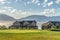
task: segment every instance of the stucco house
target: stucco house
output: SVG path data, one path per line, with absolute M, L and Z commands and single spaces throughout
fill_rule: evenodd
M 41 25 L 43 26 L 40 28 L 45 29 L 50 29 L 55 26 L 57 29 L 60 29 L 60 21 L 51 21 L 47 22 Z
M 20 28 L 31 29 L 38 29 L 37 24 L 38 23 L 34 20 L 32 21 L 17 21 L 13 23 L 14 24 L 9 27 L 10 28 Z

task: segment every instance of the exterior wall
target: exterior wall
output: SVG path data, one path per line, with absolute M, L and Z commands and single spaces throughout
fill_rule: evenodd
M 21 28 L 32 29 L 30 28 L 34 29 L 38 29 L 37 25 L 35 24 L 37 24 L 36 21 L 18 21 L 14 22 L 12 26 L 9 27 L 12 27 L 13 26 L 17 28 Z
M 42 29 L 51 29 L 51 28 L 53 25 L 56 26 L 57 29 L 60 29 L 60 22 L 54 21 L 49 21 L 49 22 L 42 24 Z

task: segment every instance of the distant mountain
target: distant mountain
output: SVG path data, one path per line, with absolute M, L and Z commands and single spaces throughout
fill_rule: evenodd
M 4 14 L 0 14 L 0 21 L 14 21 L 15 19 L 14 18 Z
M 35 21 L 40 22 L 51 21 L 60 21 L 60 16 L 55 16 L 49 17 L 42 15 L 32 15 L 27 17 L 19 19 L 18 18 L 19 22 L 21 20 L 37 20 Z
M 14 18 L 4 14 L 0 14 L 0 25 L 5 25 L 8 29 L 8 26 L 12 25 L 13 23 L 16 19 L 14 19 Z

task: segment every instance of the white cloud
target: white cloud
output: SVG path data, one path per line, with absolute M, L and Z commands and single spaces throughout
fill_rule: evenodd
M 7 6 L 3 8 L 7 10 L 10 11 L 14 8 L 10 7 Z
M 60 3 L 60 0 L 56 0 L 59 1 Z
M 0 9 L 0 13 L 5 13 L 6 10 Z
M 43 7 L 46 7 L 46 5 L 43 5 Z
M 59 1 L 60 1 L 60 0 L 56 0 Z
M 27 1 L 25 4 L 24 2 L 25 6 L 28 4 L 32 4 L 30 3 L 37 4 L 39 6 L 40 5 L 40 1 L 38 0 L 30 0 L 33 2 Z
M 0 14 L 6 14 L 17 19 L 25 17 L 30 15 L 31 14 L 27 11 L 18 10 L 13 8 L 11 10 L 7 10 L 7 8 L 8 7 L 3 7 L 6 8 L 6 9 L 0 9 Z M 9 6 L 8 8 L 10 8 Z M 28 15 L 28 13 L 29 13 L 29 14 Z
M 7 15 L 9 15 L 17 19 L 25 17 L 30 15 L 28 13 L 30 12 L 21 10 L 13 9 L 7 13 L 10 13 Z
M 44 3 L 45 4 L 48 0 L 45 0 Z
M 0 3 L 4 4 L 6 0 L 0 0 Z
M 39 6 L 40 6 L 40 3 L 36 4 Z
M 48 5 L 46 4 L 48 0 L 44 0 L 43 5 L 42 3 L 43 7 L 46 7 Z
M 12 15 L 11 14 L 9 15 L 17 19 L 25 17 L 30 15 L 31 14 L 27 11 L 17 10 L 14 10 L 13 8 Z
M 16 11 L 16 9 L 13 9 L 13 11 L 12 9 L 10 13 L 15 13 Z
M 4 9 L 11 9 L 13 7 L 9 7 L 8 6 L 4 7 Z
M 57 4 L 60 2 L 56 1 Z
M 60 4 L 60 0 L 56 0 L 57 5 L 59 2 Z
M 43 7 L 50 6 L 55 3 L 52 2 L 54 1 L 46 2 L 49 0 L 45 0 L 43 4 L 42 3 Z
M 35 0 L 31 0 L 33 4 L 35 1 Z
M 32 0 L 32 3 L 39 3 L 41 1 L 37 0 Z
M 26 15 L 29 13 L 27 12 L 23 12 L 20 14 Z
M 6 1 L 4 0 L 0 0 L 0 2 Z
M 36 1 L 35 3 L 39 3 L 41 1 L 37 0 Z
M 40 0 L 32 0 L 32 3 L 37 4 L 39 7 L 40 5 Z
M 55 12 L 55 9 L 53 8 L 51 9 L 46 9 L 43 11 L 42 11 L 40 15 L 50 16 L 54 16 Z
M 12 3 L 6 0 L 0 0 L 0 3 L 3 4 L 8 3 Z
M 48 6 L 51 6 L 53 3 L 53 1 L 52 1 L 48 3 Z
M 22 0 L 14 0 L 14 2 L 17 2 Z
M 7 3 L 3 1 L 4 2 L 0 2 L 3 4 Z

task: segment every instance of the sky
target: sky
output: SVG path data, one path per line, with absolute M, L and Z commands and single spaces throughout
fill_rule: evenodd
M 60 16 L 60 0 L 0 0 L 0 14 L 5 14 L 13 17 L 17 19 L 21 18 L 32 15 L 38 15 L 51 16 Z

